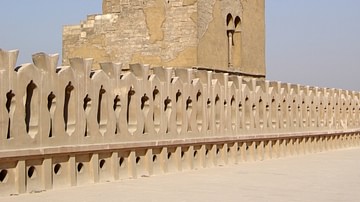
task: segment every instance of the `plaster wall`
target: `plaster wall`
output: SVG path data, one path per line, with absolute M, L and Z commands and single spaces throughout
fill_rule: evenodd
M 94 58 L 95 68 L 99 67 L 98 62 L 110 61 L 122 63 L 124 68 L 128 68 L 128 64 L 140 62 L 157 66 L 187 67 L 198 66 L 234 71 L 260 76 L 265 76 L 265 47 L 264 0 L 247 1 L 233 0 L 226 0 L 222 1 L 216 0 L 173 0 L 169 1 L 157 0 L 141 1 L 103 0 L 103 15 L 91 15 L 79 25 L 64 27 L 63 36 L 63 64 L 69 64 L 69 58 L 76 57 L 89 57 Z M 233 33 L 230 46 L 229 44 L 229 32 Z M 226 19 L 230 15 L 231 19 Z
M 249 0 L 242 2 L 243 8 L 243 19 L 241 25 L 242 33 L 241 31 L 242 51 L 242 58 L 241 67 L 244 72 L 257 74 L 266 75 L 265 60 L 265 0 Z
M 131 1 L 120 5 L 120 7 L 112 6 L 110 11 L 105 5 L 104 12 L 109 14 L 91 16 L 79 26 L 65 26 L 63 36 L 63 46 L 64 64 L 68 64 L 68 58 L 75 57 L 94 57 L 97 68 L 99 62 L 111 61 L 123 63 L 125 68 L 130 63 L 138 62 L 150 64 L 157 66 L 192 66 L 196 64 L 196 37 L 197 35 L 195 19 L 196 13 L 196 3 L 190 3 L 186 4 L 182 0 L 178 0 L 166 2 L 161 0 L 151 0 L 139 4 L 135 1 Z M 111 5 L 118 5 L 112 2 L 107 3 Z

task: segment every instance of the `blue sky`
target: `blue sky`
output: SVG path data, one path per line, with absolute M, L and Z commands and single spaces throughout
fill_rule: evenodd
M 327 87 L 333 87 L 360 91 L 360 0 L 296 0 L 267 0 L 266 11 L 267 34 L 266 51 L 267 71 L 268 79 L 274 79 L 293 83 L 297 83 Z
M 332 87 L 360 91 L 360 0 L 354 0 L 266 0 L 266 49 L 267 79 L 325 87 Z M 22 0 L 0 2 L 0 48 L 8 50 L 13 49 L 20 49 L 19 64 L 31 61 L 31 54 L 38 52 L 61 53 L 62 38 L 61 38 L 62 26 L 68 24 L 76 24 L 85 19 L 87 14 L 101 13 L 101 0 Z

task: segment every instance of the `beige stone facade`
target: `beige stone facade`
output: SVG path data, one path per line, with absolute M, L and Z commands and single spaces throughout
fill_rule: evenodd
M 258 76 L 265 77 L 265 33 L 264 0 L 165 0 L 138 0 L 134 1 L 122 0 L 103 0 L 103 15 L 91 15 L 79 25 L 64 27 L 63 36 L 63 64 L 69 64 L 69 58 L 78 57 L 89 57 L 94 58 L 96 68 L 99 62 L 105 62 L 109 61 L 122 63 L 125 69 L 132 63 L 142 63 L 154 66 L 191 67 L 196 66 L 233 71 Z

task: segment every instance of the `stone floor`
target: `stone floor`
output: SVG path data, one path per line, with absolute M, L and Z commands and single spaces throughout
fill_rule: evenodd
M 19 201 L 24 202 L 28 201 L 35 202 L 48 201 L 57 202 L 71 201 L 82 202 L 101 201 L 105 202 L 118 201 L 202 201 L 314 201 L 360 201 L 360 149 L 343 150 L 267 161 L 259 162 L 252 162 L 229 166 L 198 170 L 194 171 L 142 178 L 134 180 L 129 180 L 64 189 L 45 192 L 0 198 L 0 201 L 8 202 Z

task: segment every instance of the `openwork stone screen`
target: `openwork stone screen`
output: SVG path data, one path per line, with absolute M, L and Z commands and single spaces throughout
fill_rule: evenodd
M 192 68 L 187 69 L 155 68 L 140 64 L 130 65 L 130 70 L 122 71 L 121 64 L 103 63 L 100 70 L 92 71 L 92 59 L 70 59 L 70 66 L 57 67 L 58 55 L 48 55 L 41 53 L 33 55 L 33 63 L 15 67 L 18 51 L 0 51 L 0 194 L 19 193 L 112 180 L 173 171 L 178 171 L 252 159 L 262 159 L 334 148 L 345 143 L 351 145 L 359 144 L 360 109 L 359 102 L 360 93 L 342 90 L 313 87 L 243 77 Z

